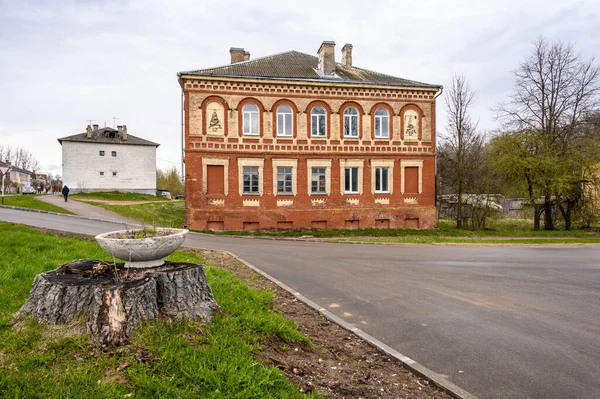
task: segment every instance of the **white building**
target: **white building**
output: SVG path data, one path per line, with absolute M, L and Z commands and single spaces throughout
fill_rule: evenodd
M 71 193 L 95 191 L 118 191 L 156 194 L 156 149 L 159 144 L 127 134 L 127 126 L 118 126 L 117 130 L 110 128 L 98 128 L 98 125 L 88 126 L 86 132 L 58 139 L 62 147 L 63 184 L 69 187 Z

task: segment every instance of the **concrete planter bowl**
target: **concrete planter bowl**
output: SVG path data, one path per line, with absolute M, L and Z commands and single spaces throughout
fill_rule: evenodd
M 182 244 L 188 232 L 186 229 L 160 228 L 156 228 L 157 235 L 141 238 L 121 238 L 142 231 L 145 229 L 122 230 L 110 232 L 98 235 L 95 237 L 100 246 L 110 254 L 115 257 L 126 261 L 125 268 L 150 268 L 160 266 L 164 264 L 163 258 L 178 249 Z

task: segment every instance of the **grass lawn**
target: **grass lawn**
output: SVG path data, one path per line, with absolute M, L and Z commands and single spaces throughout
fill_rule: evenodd
M 14 196 L 5 196 L 4 200 L 4 204 L 10 206 L 16 206 L 18 207 L 34 209 L 52 212 L 68 214 L 74 214 L 67 210 L 57 206 L 38 200 L 34 196 L 30 195 L 16 195 Z
M 137 219 L 153 226 L 181 228 L 184 223 L 184 215 L 185 201 L 173 200 L 173 201 L 131 205 L 109 205 L 101 203 L 90 202 L 90 204 L 101 207 L 126 217 Z
M 74 199 L 91 199 L 89 200 L 97 199 L 115 201 L 170 201 L 166 198 L 161 196 L 156 196 L 145 194 L 122 192 L 113 191 L 111 192 L 102 192 L 84 193 L 80 193 L 74 194 L 70 196 Z
M 293 237 L 310 236 L 314 238 L 335 241 L 381 242 L 388 243 L 422 243 L 426 244 L 441 243 L 479 243 L 498 244 L 502 243 L 513 244 L 590 243 L 600 243 L 600 233 L 583 230 L 574 230 L 536 231 L 532 229 L 533 223 L 527 220 L 507 219 L 498 219 L 490 222 L 488 230 L 482 231 L 457 230 L 453 220 L 439 220 L 437 229 L 429 230 L 399 229 L 360 229 L 348 230 L 344 229 L 326 230 L 281 231 L 245 232 L 233 231 L 215 233 L 208 231 L 203 232 L 216 234 Z
M 264 340 L 282 340 L 289 343 L 308 341 L 298 331 L 295 324 L 273 312 L 272 293 L 253 290 L 227 272 L 210 266 L 205 268 L 209 284 L 223 312 L 207 324 L 184 322 L 172 323 L 148 322 L 136 328 L 131 344 L 114 350 L 91 347 L 88 335 L 61 336 L 56 329 L 30 322 L 18 332 L 11 328 L 11 317 L 26 300 L 35 274 L 54 269 L 58 264 L 81 258 L 112 259 L 92 240 L 56 236 L 18 225 L 0 222 L 0 298 L 0 398 L 121 398 L 126 397 L 149 398 L 282 398 L 317 397 L 313 394 L 302 395 L 277 367 L 266 367 L 254 357 Z M 199 262 L 199 258 L 193 253 L 177 252 L 167 259 L 178 261 Z

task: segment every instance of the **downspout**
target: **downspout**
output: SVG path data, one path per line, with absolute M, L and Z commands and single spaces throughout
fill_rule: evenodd
M 439 214 L 438 191 L 438 157 L 436 148 L 434 148 L 435 157 L 434 160 L 434 174 L 435 172 L 434 190 L 436 209 L 436 228 L 437 226 L 437 222 L 439 219 Z M 443 86 L 440 85 L 440 89 L 434 96 L 434 105 L 436 100 L 443 92 Z M 434 132 L 435 138 L 435 144 L 437 148 L 438 141 L 437 132 Z M 436 131 L 437 129 L 437 106 L 435 107 L 436 113 L 435 117 L 436 125 Z
M 184 169 L 185 159 L 184 136 L 184 88 L 182 84 L 180 74 L 178 74 L 181 88 L 181 158 L 181 179 L 183 184 L 185 181 L 185 173 Z

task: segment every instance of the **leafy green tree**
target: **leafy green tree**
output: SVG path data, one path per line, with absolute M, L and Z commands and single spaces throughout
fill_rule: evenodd
M 176 167 L 174 166 L 166 170 L 157 169 L 157 189 L 162 190 L 166 190 L 170 192 L 173 197 L 179 196 L 184 194 L 184 187 L 181 181 L 180 175 Z
M 534 228 L 539 228 L 538 212 L 544 215 L 544 229 L 554 230 L 553 205 L 559 206 L 567 228 L 571 225 L 570 216 L 580 197 L 583 175 L 588 163 L 592 161 L 587 151 L 581 151 L 586 141 L 582 137 L 582 122 L 597 109 L 599 99 L 598 70 L 593 59 L 585 61 L 572 45 L 559 42 L 549 43 L 542 38 L 534 42 L 534 50 L 515 72 L 515 86 L 508 102 L 499 106 L 498 115 L 505 123 L 506 130 L 495 142 L 495 166 L 507 177 L 522 178 L 521 186 L 525 189 L 535 211 Z M 541 196 L 542 203 L 538 210 L 538 200 Z

